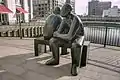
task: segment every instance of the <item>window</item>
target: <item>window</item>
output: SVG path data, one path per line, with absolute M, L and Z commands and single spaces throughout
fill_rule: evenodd
M 0 0 L 0 3 L 3 4 L 4 4 L 4 0 Z
M 41 10 L 41 8 L 38 9 Z
M 41 7 L 41 4 L 39 4 L 39 7 Z
M 16 5 L 17 4 L 20 4 L 20 0 L 15 0 Z
M 93 15 L 95 15 L 95 9 L 93 9 L 92 12 Z

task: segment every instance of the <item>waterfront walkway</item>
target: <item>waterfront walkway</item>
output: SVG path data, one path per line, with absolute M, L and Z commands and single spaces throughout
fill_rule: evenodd
M 10 38 L 12 37 L 5 38 L 1 37 L 3 38 L 0 38 L 0 80 L 120 80 L 120 47 L 107 46 L 106 48 L 103 48 L 103 45 L 93 44 L 91 44 L 88 62 L 87 66 L 83 68 L 78 69 L 79 71 L 79 72 L 78 76 L 74 77 L 73 78 L 70 74 L 71 60 L 70 54 L 62 56 L 60 56 L 60 64 L 55 66 L 46 66 L 45 64 L 46 60 L 50 59 L 51 55 L 51 52 L 45 53 L 41 53 L 40 56 L 36 57 L 34 57 L 33 43 L 33 39 L 31 38 L 25 38 L 21 40 L 18 38 Z

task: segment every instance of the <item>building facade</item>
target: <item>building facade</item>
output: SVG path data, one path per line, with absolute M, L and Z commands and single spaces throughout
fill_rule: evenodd
M 4 24 L 2 25 L 7 24 L 8 24 L 9 20 L 8 19 L 8 15 L 6 14 L 1 14 L 0 12 L 0 25 Z M 3 5 L 7 6 L 7 4 L 6 0 L 0 0 L 0 4 Z
M 111 2 L 101 2 L 98 0 L 93 0 L 89 2 L 88 3 L 88 15 L 91 16 L 91 15 L 98 16 L 102 16 L 103 12 L 103 10 L 107 10 L 107 9 L 111 8 Z
M 29 22 L 33 17 L 33 11 L 32 0 L 3 0 L 3 1 L 6 7 L 7 6 L 13 13 L 6 14 L 2 14 L 7 16 L 1 19 L 4 19 L 5 18 L 7 22 L 8 20 L 9 24 L 13 24 L 16 23 L 18 17 L 16 15 L 17 8 L 18 6 L 25 10 L 27 12 L 29 13 L 27 13 L 23 14 L 25 13 L 21 14 L 21 20 L 24 22 Z
M 109 10 L 104 10 L 103 13 L 103 17 L 120 17 L 120 8 L 119 10 L 118 6 L 112 6 L 114 7 L 107 9 Z
M 44 18 L 48 16 L 48 15 L 52 13 L 55 8 L 56 7 L 60 7 L 61 8 L 64 4 L 64 0 L 33 0 L 33 14 L 35 19 L 38 18 Z

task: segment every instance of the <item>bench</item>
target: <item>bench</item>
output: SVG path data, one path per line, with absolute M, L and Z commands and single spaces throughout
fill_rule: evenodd
M 34 48 L 35 56 L 38 56 L 39 55 L 38 50 L 38 46 L 39 44 L 44 45 L 45 45 L 44 48 L 44 53 L 48 52 L 47 51 L 46 49 L 48 48 L 46 48 L 48 44 L 49 46 L 49 41 L 44 39 L 44 37 L 41 37 L 39 38 L 34 39 Z M 71 45 L 69 44 L 65 46 L 67 46 L 67 48 L 70 48 Z M 61 45 L 60 47 L 62 47 Z
M 85 67 L 87 63 L 87 59 L 89 51 L 90 45 L 90 41 L 84 41 L 83 47 L 82 50 L 81 58 L 80 67 Z M 38 50 L 38 46 L 39 44 L 44 45 L 45 45 L 44 48 L 45 46 L 44 50 L 45 54 L 47 52 L 46 47 L 48 44 L 49 46 L 49 41 L 44 39 L 44 37 L 42 37 L 34 39 L 34 46 L 35 56 L 38 56 L 39 55 Z M 68 46 L 69 46 L 69 45 L 68 44 Z M 79 50 L 79 47 L 78 48 Z
M 89 50 L 90 46 L 90 41 L 84 41 L 84 36 L 81 36 L 81 39 L 80 37 L 76 43 L 78 44 L 73 44 L 71 51 L 72 53 L 77 54 L 73 56 L 77 56 L 75 58 L 77 66 L 78 65 L 81 69 L 81 67 L 85 67 L 87 63 Z M 73 59 L 74 61 L 74 58 Z
M 42 37 L 34 39 L 34 48 L 35 56 L 36 56 L 40 55 L 38 53 L 38 45 L 40 44 L 45 45 L 44 53 L 45 52 L 46 53 L 47 52 L 46 49 L 46 45 L 49 45 L 49 41 L 44 39 L 44 37 Z

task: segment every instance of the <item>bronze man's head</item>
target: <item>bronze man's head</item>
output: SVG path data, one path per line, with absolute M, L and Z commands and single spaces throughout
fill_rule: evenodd
M 60 7 L 56 7 L 53 12 L 55 14 L 60 14 Z
M 71 5 L 70 4 L 66 4 L 62 7 L 61 12 L 62 13 L 60 13 L 62 17 L 65 17 L 71 13 L 72 9 Z

